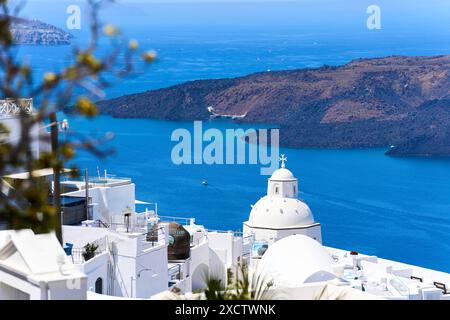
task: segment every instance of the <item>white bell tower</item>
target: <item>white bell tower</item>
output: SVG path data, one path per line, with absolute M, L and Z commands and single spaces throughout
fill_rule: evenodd
M 301 234 L 308 236 L 321 243 L 321 230 L 320 223 L 316 222 L 310 209 L 307 204 L 298 198 L 298 180 L 290 170 L 286 166 L 287 157 L 281 154 L 280 161 L 280 168 L 274 171 L 272 175 L 268 180 L 267 190 L 267 194 L 259 200 L 253 205 L 248 220 L 243 223 L 243 228 L 244 234 L 253 236 L 254 241 L 263 243 L 267 245 L 282 238 L 292 235 Z
M 292 172 L 285 168 L 285 162 L 287 162 L 287 158 L 283 153 L 280 158 L 281 168 L 276 171 L 268 180 L 268 184 L 267 195 L 273 197 L 285 198 L 289 198 L 298 199 L 298 180 L 293 176 Z

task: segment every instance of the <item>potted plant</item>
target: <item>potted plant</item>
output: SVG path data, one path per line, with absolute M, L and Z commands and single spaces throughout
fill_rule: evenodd
M 95 255 L 96 250 L 98 249 L 98 245 L 94 244 L 88 243 L 84 246 L 84 250 L 83 255 L 85 261 L 87 261 L 94 257 Z

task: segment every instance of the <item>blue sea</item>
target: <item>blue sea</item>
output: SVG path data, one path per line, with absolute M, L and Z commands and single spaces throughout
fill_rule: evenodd
M 164 87 L 191 80 L 240 76 L 255 72 L 344 64 L 353 59 L 397 55 L 427 55 L 450 54 L 450 3 L 444 0 L 418 1 L 377 1 L 382 9 L 382 30 L 368 30 L 366 26 L 366 9 L 372 2 L 363 0 L 331 0 L 272 2 L 255 0 L 247 2 L 196 2 L 182 1 L 171 3 L 132 1 L 107 8 L 101 19 L 121 25 L 124 35 L 138 40 L 143 48 L 156 49 L 159 60 L 140 76 L 119 81 L 106 93 L 110 97 Z M 321 222 L 324 244 L 450 272 L 450 158 L 395 158 L 384 156 L 384 149 L 334 150 L 306 149 L 281 149 L 288 157 L 288 166 L 299 179 L 300 196 L 310 206 L 317 221 Z M 160 214 L 196 217 L 197 222 L 213 229 L 238 230 L 249 216 L 250 206 L 266 193 L 267 176 L 261 176 L 259 165 L 174 165 L 171 161 L 171 150 L 175 143 L 170 141 L 170 134 L 177 128 L 193 128 L 192 122 L 169 122 L 144 119 L 115 119 L 104 115 L 94 120 L 70 118 L 70 129 L 79 133 L 96 137 L 112 131 L 115 137 L 103 147 L 113 149 L 115 153 L 104 159 L 79 151 L 76 162 L 82 168 L 88 168 L 92 174 L 107 169 L 109 173 L 132 178 L 137 187 L 136 191 L 138 200 L 158 203 Z M 71 46 L 51 47 L 22 46 L 16 55 L 30 62 L 35 68 L 35 76 L 40 78 L 45 71 L 58 69 L 69 61 Z M 64 27 L 68 2 L 33 1 L 23 11 L 24 16 L 36 18 Z M 225 121 L 209 121 L 203 126 L 224 130 L 228 128 L 248 127 Z M 77 42 L 85 42 L 86 30 L 82 23 L 82 29 L 73 31 Z M 202 186 L 203 179 L 208 179 L 209 187 Z M 106 42 L 99 48 L 106 51 Z

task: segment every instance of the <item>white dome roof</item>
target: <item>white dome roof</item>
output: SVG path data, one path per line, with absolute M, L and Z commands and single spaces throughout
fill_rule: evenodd
M 265 196 L 258 201 L 252 208 L 248 222 L 250 226 L 254 227 L 269 228 L 273 229 L 280 228 L 293 228 L 297 227 L 308 226 L 315 223 L 311 210 L 305 203 L 297 199 Z
M 335 278 L 333 271 L 333 261 L 331 257 L 320 243 L 305 235 L 294 235 L 281 239 L 270 246 L 264 254 L 258 266 L 258 272 L 266 282 L 272 280 L 276 286 L 287 287 L 295 287 L 305 283 L 325 281 Z
M 270 179 L 273 180 L 294 180 L 296 179 L 291 171 L 285 168 L 280 168 L 276 170 L 275 170 L 272 175 Z

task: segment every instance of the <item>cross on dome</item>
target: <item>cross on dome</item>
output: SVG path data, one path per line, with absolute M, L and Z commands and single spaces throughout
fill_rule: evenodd
M 280 158 L 279 157 L 279 161 L 281 161 L 281 168 L 285 168 L 285 161 L 286 163 L 288 159 L 287 158 L 285 155 L 286 154 L 282 154 Z

